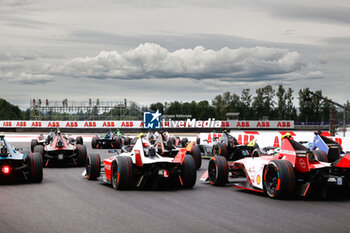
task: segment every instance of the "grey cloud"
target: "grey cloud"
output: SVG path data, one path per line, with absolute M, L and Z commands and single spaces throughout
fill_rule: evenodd
M 11 82 L 15 82 L 25 84 L 43 84 L 54 81 L 53 77 L 49 76 L 51 75 L 41 74 L 37 74 L 21 72 L 22 73 L 14 72 L 6 72 L 8 73 L 4 73 L 0 74 L 0 80 L 3 80 Z
M 161 79 L 178 78 L 205 79 L 223 79 L 235 81 L 236 78 L 246 78 L 246 80 L 263 78 L 272 78 L 276 75 L 283 74 L 297 73 L 307 65 L 303 62 L 298 52 L 285 49 L 262 47 L 244 48 L 232 49 L 225 47 L 219 50 L 206 49 L 202 46 L 198 46 L 192 49 L 179 49 L 172 52 L 157 44 L 151 43 L 144 43 L 135 48 L 123 53 L 116 51 L 103 51 L 94 57 L 81 57 L 73 59 L 61 66 L 52 68 L 51 72 L 68 76 L 79 77 L 125 79 L 144 79 L 157 78 Z
M 314 5 L 312 6 L 304 4 L 298 3 L 286 3 L 282 4 L 276 4 L 272 5 L 269 11 L 274 15 L 282 17 L 292 18 L 302 20 L 307 20 L 326 23 L 333 23 L 350 24 L 350 6 L 339 6 L 337 7 L 335 3 L 331 6 L 320 6 Z
M 329 38 L 324 41 L 329 44 L 331 46 L 342 47 L 343 49 L 345 45 L 345 47 L 350 47 L 350 37 L 332 37 L 334 38 Z
M 30 4 L 34 1 L 30 0 L 0 0 L 0 4 L 3 6 L 16 7 L 25 5 Z

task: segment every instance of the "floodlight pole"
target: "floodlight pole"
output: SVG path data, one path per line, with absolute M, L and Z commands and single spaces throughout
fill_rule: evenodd
M 346 107 L 346 104 L 342 105 L 338 103 L 328 99 L 328 98 L 322 96 L 312 91 L 308 90 L 307 89 L 307 93 L 311 94 L 330 103 L 339 107 L 343 109 L 343 135 L 345 138 L 346 126 L 346 111 L 350 111 L 350 109 Z

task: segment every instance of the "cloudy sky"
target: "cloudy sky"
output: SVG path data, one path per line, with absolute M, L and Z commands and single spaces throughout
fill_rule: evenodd
M 115 0 L 63 0 L 59 1 L 37 0 L 0 0 L 0 97 L 4 98 L 24 109 L 28 107 L 30 98 L 39 98 L 53 100 L 61 100 L 65 98 L 80 101 L 98 98 L 103 101 L 128 99 L 133 100 L 143 105 L 152 103 L 177 100 L 186 101 L 211 100 L 214 96 L 227 91 L 240 94 L 243 88 L 255 89 L 270 84 L 275 87 L 280 84 L 294 88 L 296 93 L 300 88 L 309 87 L 313 90 L 320 89 L 331 98 L 342 103 L 349 99 L 350 63 L 350 0 L 296 0 L 292 1 L 276 0 Z

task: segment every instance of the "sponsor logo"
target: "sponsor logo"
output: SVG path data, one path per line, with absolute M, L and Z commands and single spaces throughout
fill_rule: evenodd
M 143 127 L 149 129 L 156 129 L 161 128 L 161 114 L 158 110 L 155 112 L 144 112 L 143 117 L 143 123 L 144 123 Z
M 280 153 L 283 154 L 296 155 L 295 151 L 284 150 L 280 150 Z
M 259 174 L 256 179 L 257 184 L 259 185 L 261 181 L 261 178 Z
M 306 168 L 306 164 L 304 160 L 302 159 L 300 159 L 299 162 L 300 166 L 304 169 Z
M 220 121 L 216 121 L 215 118 L 210 118 L 206 121 L 199 120 L 193 119 L 188 119 L 185 121 L 172 121 L 170 118 L 169 123 L 171 123 L 166 126 L 166 123 L 163 119 L 163 124 L 161 124 L 165 127 L 184 128 L 191 128 L 189 127 L 195 128 L 193 127 L 200 128 L 220 128 L 222 124 L 222 122 Z

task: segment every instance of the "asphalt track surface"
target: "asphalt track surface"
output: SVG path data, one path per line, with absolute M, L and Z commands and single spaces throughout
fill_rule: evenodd
M 331 198 L 326 200 L 318 199 L 274 200 L 260 194 L 236 189 L 230 186 L 222 187 L 215 187 L 198 182 L 192 190 L 142 191 L 133 190 L 125 191 L 117 191 L 107 185 L 97 181 L 89 181 L 81 176 L 83 168 L 69 167 L 60 168 L 45 168 L 43 182 L 39 184 L 0 184 L 0 232 L 12 233 L 19 232 L 47 233 L 52 232 L 177 232 L 310 232 L 350 232 L 350 197 L 344 196 Z M 89 152 L 95 151 L 101 154 L 102 159 L 110 156 L 106 150 L 91 150 L 90 143 L 86 143 Z M 201 168 L 197 173 L 197 180 L 205 171 L 208 161 L 204 160 Z M 19 147 L 29 146 L 29 142 L 13 142 L 12 145 Z

